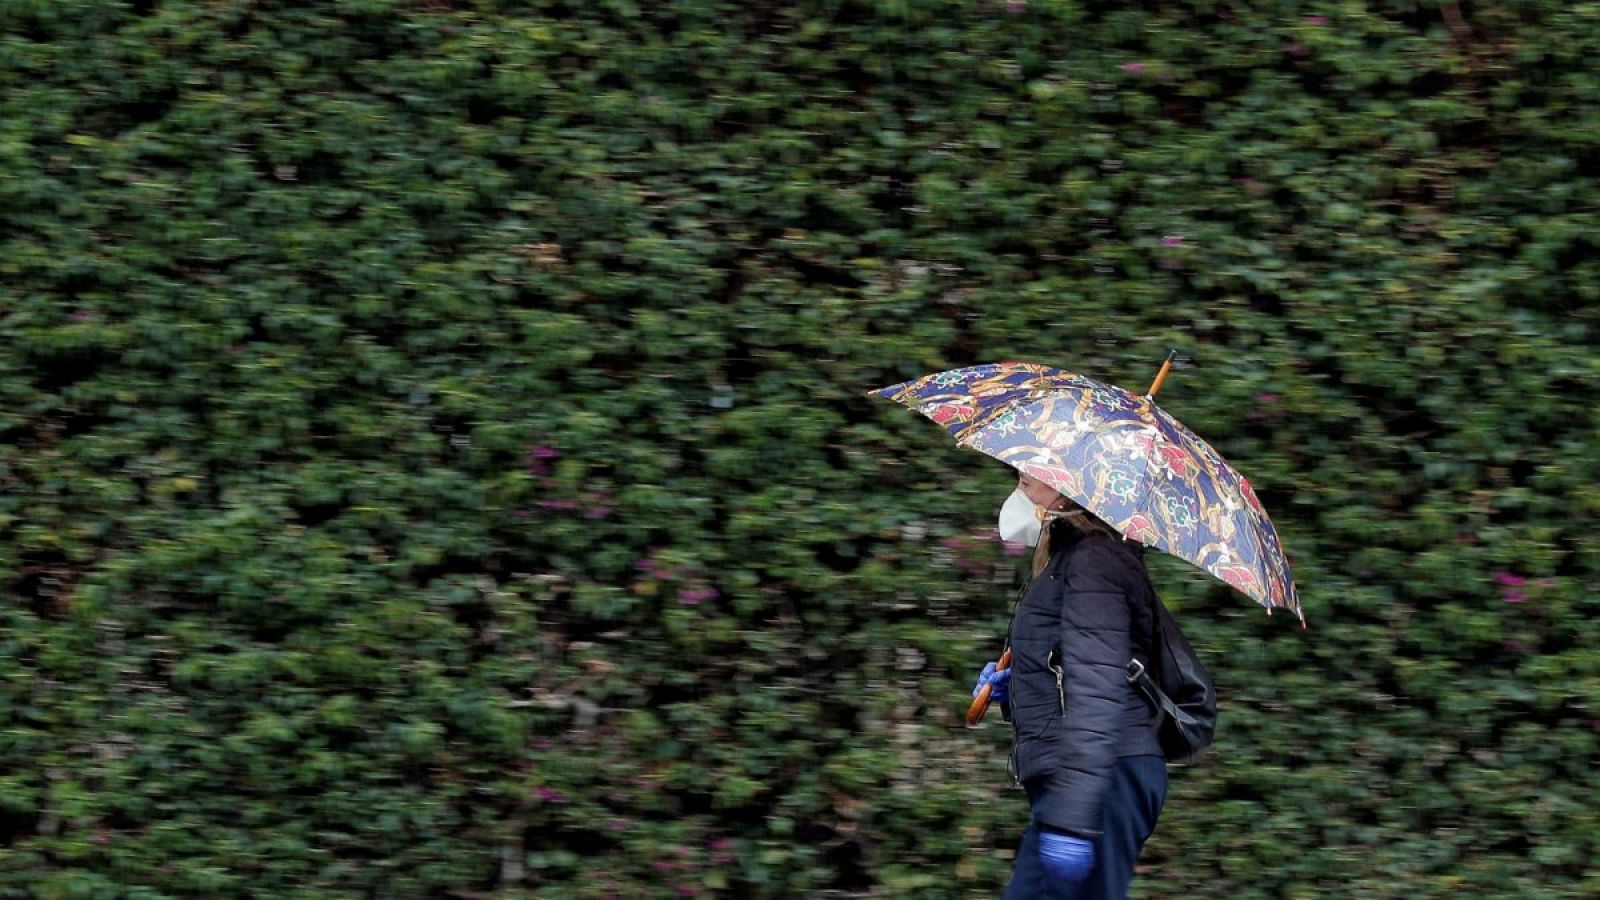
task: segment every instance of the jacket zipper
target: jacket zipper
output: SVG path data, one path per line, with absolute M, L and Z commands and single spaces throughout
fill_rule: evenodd
M 1054 672 L 1055 676 L 1059 708 L 1061 716 L 1065 717 L 1064 676 L 1064 667 L 1057 663 L 1051 662 L 1049 668 Z

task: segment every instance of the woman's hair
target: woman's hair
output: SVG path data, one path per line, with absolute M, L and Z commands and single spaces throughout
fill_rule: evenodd
M 1104 533 L 1117 538 L 1118 534 L 1113 528 L 1087 509 L 1069 498 L 1063 498 L 1065 502 L 1065 509 L 1060 518 L 1064 520 L 1084 534 Z
M 1050 555 L 1051 534 L 1059 522 L 1065 522 L 1065 527 L 1072 527 L 1085 535 L 1101 533 L 1114 537 L 1120 537 L 1118 532 L 1093 513 L 1069 498 L 1063 497 L 1064 509 L 1055 512 L 1043 530 L 1036 548 L 1032 564 L 1032 570 L 1035 577 L 1047 566 Z

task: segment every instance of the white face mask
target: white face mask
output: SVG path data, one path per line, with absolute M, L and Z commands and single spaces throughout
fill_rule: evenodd
M 998 525 L 999 534 L 1002 540 L 1017 543 L 1022 543 L 1030 547 L 1037 546 L 1041 536 L 1043 524 L 1037 514 L 1037 507 L 1019 487 L 1007 498 L 1000 511 Z

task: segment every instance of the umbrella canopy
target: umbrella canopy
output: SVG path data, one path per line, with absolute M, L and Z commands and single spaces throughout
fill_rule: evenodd
M 1092 512 L 1125 536 L 1190 562 L 1258 601 L 1266 609 L 1287 608 L 1305 622 L 1294 582 L 1275 529 L 1248 482 L 1208 444 L 1152 402 L 1151 395 L 1140 395 L 1078 374 L 1033 363 L 1002 362 L 940 372 L 870 392 L 916 410 L 944 427 L 959 445 L 974 448 L 1044 482 Z

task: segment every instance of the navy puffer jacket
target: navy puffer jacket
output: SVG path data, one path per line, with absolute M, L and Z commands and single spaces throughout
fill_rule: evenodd
M 1127 680 L 1127 663 L 1134 658 L 1148 665 L 1152 640 L 1152 599 L 1140 545 L 1104 534 L 1084 535 L 1068 523 L 1052 523 L 1050 561 L 1019 601 L 1010 633 L 1013 673 L 1007 710 L 1015 729 L 1013 757 L 1016 778 L 1028 788 L 1035 820 L 1044 826 L 1090 838 L 1099 835 L 1102 802 L 1116 758 L 1161 753 L 1153 709 Z

